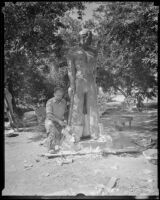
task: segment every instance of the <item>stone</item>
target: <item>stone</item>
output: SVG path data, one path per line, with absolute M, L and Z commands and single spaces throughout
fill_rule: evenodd
M 101 173 L 101 170 L 99 169 L 95 169 L 94 172 L 94 174 L 98 175 L 97 174 Z
M 13 134 L 14 132 L 14 130 L 12 129 L 10 130 L 5 132 L 6 135 Z
M 157 164 L 158 154 L 158 153 L 157 149 L 150 149 L 143 151 L 143 154 L 146 159 L 151 163 L 155 165 Z
M 30 119 L 30 118 L 34 118 L 36 115 L 35 111 L 27 111 L 29 112 L 25 112 L 23 115 L 23 118 Z
M 24 166 L 25 168 L 30 167 L 34 166 L 32 165 L 34 164 L 25 164 Z
M 116 170 L 120 167 L 118 165 L 115 165 L 110 168 Z
M 48 173 L 44 173 L 43 176 L 47 177 L 51 175 L 47 172 Z
M 39 123 L 43 123 L 45 121 L 46 115 L 46 108 L 43 106 L 41 106 L 36 109 L 35 110 L 35 114 L 37 117 Z
M 36 162 L 40 162 L 40 159 L 36 158 L 36 160 L 35 158 Z
M 145 169 L 143 171 L 144 174 L 151 174 L 153 172 L 151 170 Z
M 12 129 L 8 131 L 5 135 L 8 137 L 15 137 L 19 135 L 19 134 Z
M 73 163 L 74 162 L 73 158 L 67 158 L 63 160 L 62 159 L 61 165 L 66 164 Z
M 97 192 L 96 193 L 98 194 L 95 194 L 99 196 L 104 194 L 105 189 L 105 185 L 101 184 L 99 186 L 98 184 L 95 188 L 95 189 Z
M 117 181 L 120 179 L 116 177 L 111 177 L 105 188 L 104 193 L 108 193 L 107 194 L 111 193 L 114 187 L 116 187 L 117 183 Z
M 33 164 L 24 164 L 25 171 L 26 170 L 31 169 L 33 166 Z

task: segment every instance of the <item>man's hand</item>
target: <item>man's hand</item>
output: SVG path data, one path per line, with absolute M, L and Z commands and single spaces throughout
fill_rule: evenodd
M 70 87 L 68 89 L 68 94 L 70 98 L 71 98 L 71 97 L 73 93 L 73 89 L 74 88 Z
M 64 121 L 59 120 L 59 124 L 62 126 L 66 126 L 68 124 Z

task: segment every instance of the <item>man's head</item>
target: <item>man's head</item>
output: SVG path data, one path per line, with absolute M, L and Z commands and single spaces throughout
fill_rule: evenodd
M 54 93 L 55 99 L 57 100 L 61 100 L 62 99 L 64 95 L 64 91 L 63 88 L 55 88 Z

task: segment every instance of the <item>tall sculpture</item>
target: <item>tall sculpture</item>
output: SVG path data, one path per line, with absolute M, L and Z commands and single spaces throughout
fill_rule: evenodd
M 79 141 L 81 137 L 86 136 L 91 136 L 91 138 L 98 139 L 99 135 L 99 117 L 97 105 L 97 97 L 96 74 L 96 50 L 91 48 L 92 38 L 92 32 L 87 30 L 82 30 L 80 33 L 80 42 L 79 46 L 71 48 L 68 53 L 67 57 L 68 67 L 68 73 L 70 81 L 69 94 L 71 101 L 69 118 L 68 122 L 72 129 L 77 141 Z

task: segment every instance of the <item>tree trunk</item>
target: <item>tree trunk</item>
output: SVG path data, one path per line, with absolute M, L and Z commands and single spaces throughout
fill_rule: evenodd
M 124 91 L 119 88 L 120 87 L 115 86 L 116 89 L 120 91 L 122 95 L 124 95 L 125 98 L 127 98 L 127 96 Z

